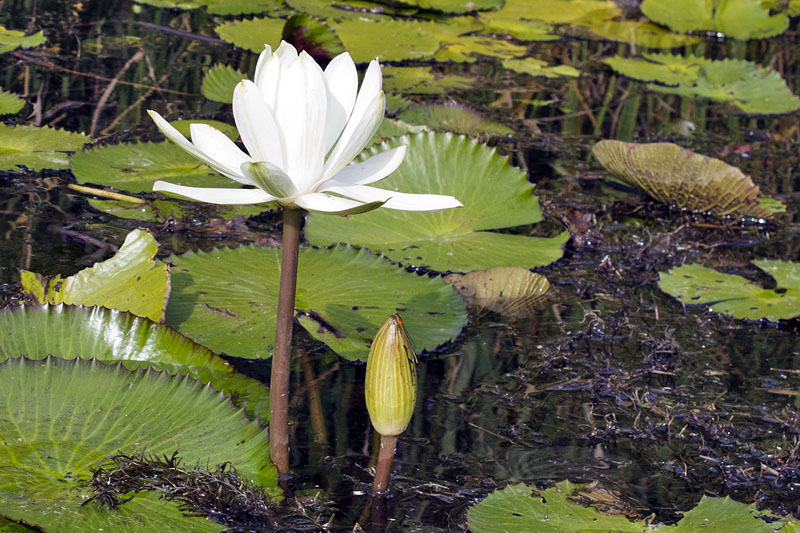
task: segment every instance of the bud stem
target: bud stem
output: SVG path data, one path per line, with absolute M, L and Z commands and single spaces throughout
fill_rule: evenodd
M 290 360 L 298 261 L 300 230 L 304 213 L 301 209 L 284 208 L 283 221 L 282 257 L 274 348 L 272 363 L 270 387 L 270 419 L 269 423 L 270 457 L 276 468 L 279 478 L 285 479 L 289 474 L 288 404 L 290 368 Z
M 385 436 L 381 435 L 377 466 L 372 489 L 374 494 L 383 494 L 388 488 L 391 469 L 396 447 L 397 436 Z

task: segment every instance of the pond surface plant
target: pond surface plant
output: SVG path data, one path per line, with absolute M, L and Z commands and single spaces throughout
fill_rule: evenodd
M 16 437 L 11 422 L 0 433 L 0 474 L 0 530 L 66 529 L 213 531 L 256 528 L 269 522 L 283 530 L 535 531 L 604 528 L 625 531 L 795 531 L 799 505 L 800 363 L 795 270 L 799 254 L 798 2 L 611 2 L 604 0 L 385 0 L 260 0 L 80 2 L 5 0 L 0 7 L 0 208 L 0 408 L 25 431 Z M 301 229 L 293 320 L 288 432 L 290 477 L 280 492 L 265 447 L 284 224 L 280 201 L 222 206 L 152 192 L 155 181 L 242 196 L 271 193 L 230 179 L 160 134 L 146 110 L 156 111 L 189 142 L 232 156 L 228 170 L 247 179 L 240 163 L 256 164 L 247 127 L 239 128 L 243 79 L 261 83 L 256 71 L 266 42 L 276 52 L 282 39 L 312 57 L 322 72 L 346 49 L 354 62 L 354 99 L 374 58 L 380 59 L 386 117 L 349 166 L 406 150 L 394 173 L 368 185 L 383 195 L 399 192 L 455 196 L 465 206 L 431 213 L 378 209 L 352 216 L 309 212 Z M 368 350 L 386 317 L 399 314 L 418 351 L 416 402 L 407 428 L 397 437 L 387 498 L 371 497 L 381 446 L 368 417 L 365 383 Z M 611 179 L 592 148 L 613 143 L 618 156 L 679 187 L 676 195 L 636 194 L 622 172 Z M 703 179 L 692 164 L 732 177 L 695 205 L 683 194 Z M 279 196 L 286 181 L 268 181 L 270 168 L 256 165 L 257 178 Z M 670 157 L 642 157 L 638 150 L 667 144 Z M 721 206 L 739 185 L 744 192 L 733 212 Z M 94 475 L 108 491 L 86 486 Z M 120 501 L 115 511 L 98 501 Z

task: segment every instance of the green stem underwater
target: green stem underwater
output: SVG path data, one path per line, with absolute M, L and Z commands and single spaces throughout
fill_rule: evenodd
M 286 478 L 289 474 L 288 404 L 291 348 L 300 235 L 300 229 L 303 218 L 303 211 L 299 209 L 285 208 L 283 216 L 283 231 L 282 256 L 276 327 L 272 363 L 270 387 L 270 419 L 269 423 L 270 457 L 277 470 L 279 478 Z

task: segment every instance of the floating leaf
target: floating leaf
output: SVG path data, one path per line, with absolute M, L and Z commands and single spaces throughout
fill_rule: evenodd
M 336 33 L 323 22 L 312 17 L 298 14 L 289 18 L 284 25 L 282 39 L 293 44 L 299 50 L 304 50 L 318 60 L 329 60 L 346 51 Z
M 500 8 L 504 2 L 503 0 L 471 0 L 467 1 L 463 0 L 376 0 L 377 3 L 386 4 L 393 6 L 398 4 L 428 10 L 433 10 L 450 14 L 463 14 L 478 11 L 495 10 Z
M 657 82 L 647 86 L 652 90 L 667 93 L 704 97 L 733 104 L 748 114 L 776 114 L 787 113 L 800 108 L 800 99 L 793 94 L 779 74 L 750 62 L 739 60 L 711 60 L 694 56 L 685 57 L 668 54 L 644 54 L 644 59 L 626 59 L 619 57 L 609 58 L 604 61 L 623 75 L 639 80 Z M 674 85 L 674 87 L 667 87 L 659 84 Z
M 233 181 L 222 176 L 202 163 L 172 142 L 146 143 L 111 145 L 94 148 L 77 153 L 72 158 L 71 167 L 77 183 L 92 183 L 132 192 L 152 192 L 152 186 L 155 181 L 162 180 L 181 185 L 204 187 L 230 187 Z
M 198 9 L 203 7 L 207 8 L 209 13 L 220 15 L 236 15 L 256 13 L 260 13 L 273 10 L 280 5 L 278 0 L 134 0 L 138 3 L 151 5 L 157 7 L 161 7 L 186 10 Z
M 644 0 L 641 6 L 642 12 L 652 21 L 670 27 L 673 31 L 686 32 L 695 31 L 721 33 L 736 39 L 747 39 L 771 37 L 784 32 L 788 26 L 788 18 L 784 15 L 770 15 L 768 9 L 762 5 L 761 0 L 735 0 L 713 1 L 679 0 Z
M 0 115 L 5 115 L 14 114 L 20 111 L 26 102 L 20 98 L 16 94 L 1 90 L 0 90 Z
M 19 167 L 26 167 L 35 171 L 46 169 L 63 169 L 68 167 L 69 163 L 68 153 L 78 150 L 91 139 L 80 133 L 69 132 L 45 126 L 41 127 L 31 126 L 13 126 L 0 124 L 0 170 L 19 170 Z
M 446 75 L 434 72 L 430 66 L 410 67 L 383 66 L 382 69 L 384 90 L 392 91 L 407 94 L 445 94 L 454 89 L 472 89 L 473 78 L 451 74 Z
M 246 20 L 237 20 L 225 22 L 219 25 L 214 29 L 220 38 L 237 46 L 258 53 L 262 53 L 265 44 L 270 44 L 274 50 L 279 44 L 282 36 L 285 20 L 278 18 L 263 17 Z
M 503 67 L 516 72 L 528 74 L 532 76 L 544 76 L 549 78 L 562 77 L 575 77 L 579 76 L 580 72 L 572 66 L 564 65 L 548 66 L 546 61 L 541 60 L 534 58 L 528 57 L 523 59 L 510 59 L 502 61 Z
M 409 124 L 401 120 L 397 120 L 385 118 L 382 122 L 378 130 L 371 140 L 368 146 L 375 144 L 379 144 L 390 138 L 405 135 L 410 133 L 413 134 L 429 131 L 426 125 L 419 125 Z
M 36 47 L 42 44 L 46 41 L 43 30 L 29 36 L 25 36 L 23 32 L 14 30 L 9 30 L 4 27 L 0 26 L 0 53 L 4 53 L 9 52 L 21 47 L 26 48 Z
M 210 100 L 228 104 L 232 103 L 234 88 L 243 79 L 248 79 L 247 74 L 237 70 L 227 65 L 223 65 L 219 64 L 212 67 L 205 76 L 202 83 L 201 90 L 202 94 Z
M 731 533 L 774 533 L 784 524 L 791 525 L 788 520 L 764 511 L 758 511 L 754 504 L 748 505 L 736 502 L 728 498 L 712 498 L 704 496 L 695 508 L 686 512 L 677 525 L 654 526 L 645 521 L 631 521 L 620 515 L 608 515 L 570 500 L 583 485 L 576 485 L 564 480 L 551 488 L 539 492 L 522 484 L 508 486 L 504 489 L 494 491 L 482 502 L 471 507 L 468 512 L 468 523 L 472 533 L 499 533 L 512 531 L 516 533 L 562 533 L 589 532 L 640 533 L 647 531 L 678 533 L 694 533 L 700 531 L 723 531 Z
M 457 62 L 461 63 L 466 62 L 473 63 L 481 56 L 493 57 L 503 59 L 524 56 L 527 52 L 527 47 L 515 44 L 506 40 L 482 35 L 467 36 L 458 36 L 453 42 L 446 42 L 432 57 L 437 61 Z
M 315 338 L 327 344 L 346 359 L 366 360 L 371 340 L 388 316 L 400 312 L 410 335 L 419 349 L 431 350 L 457 336 L 466 320 L 464 303 L 451 287 L 440 280 L 410 274 L 375 255 L 347 247 L 339 247 L 329 250 L 306 249 L 300 251 L 296 304 L 298 322 Z M 189 253 L 168 258 L 174 264 L 172 293 L 167 310 L 167 322 L 186 335 L 216 351 L 247 358 L 271 357 L 280 271 L 281 250 L 244 246 L 236 249 L 221 249 L 206 253 Z
M 640 189 L 659 201 L 698 212 L 709 212 L 718 216 L 744 216 L 758 206 L 760 198 L 759 188 L 737 168 L 718 160 L 692 152 L 672 143 L 637 144 L 611 140 L 604 140 L 595 144 L 591 152 L 609 172 L 629 184 Z
M 409 123 L 425 125 L 435 130 L 455 132 L 471 136 L 477 136 L 482 134 L 499 135 L 508 135 L 513 134 L 513 130 L 499 123 L 486 120 L 477 112 L 463 106 L 455 105 L 447 105 L 431 104 L 411 107 L 398 114 L 399 119 Z
M 537 310 L 546 299 L 550 292 L 551 286 L 547 278 L 520 267 L 496 267 L 483 271 L 472 272 L 465 274 L 451 274 L 443 278 L 445 282 L 450 283 L 473 306 L 513 317 L 523 317 L 528 316 Z
M 154 259 L 159 245 L 147 231 L 135 230 L 128 234 L 123 244 L 112 258 L 94 265 L 66 278 L 59 275 L 48 278 L 26 271 L 21 271 L 22 287 L 25 295 L 37 304 L 70 304 L 92 306 L 96 305 L 130 312 L 157 322 L 162 321 L 169 292 L 169 271 L 166 265 L 156 265 Z
M 116 310 L 59 305 L 53 306 L 44 305 L 8 308 L 0 312 L 0 361 L 13 357 L 23 356 L 38 360 L 50 355 L 64 359 L 73 359 L 79 356 L 85 359 L 95 358 L 106 363 L 121 363 L 130 370 L 138 368 L 166 371 L 171 374 L 179 373 L 208 384 L 231 397 L 237 407 L 244 407 L 249 417 L 260 417 L 263 422 L 269 420 L 269 391 L 262 383 L 234 371 L 231 365 L 206 348 L 181 335 L 171 328 Z
M 661 273 L 659 287 L 665 292 L 687 304 L 711 304 L 710 310 L 742 319 L 758 320 L 764 318 L 771 321 L 793 318 L 800 315 L 800 264 L 774 260 L 759 260 L 752 262 L 759 268 L 770 274 L 777 282 L 778 290 L 765 289 L 740 276 L 721 273 L 715 270 L 695 264 L 673 268 L 667 273 Z
M 433 32 L 436 23 L 387 19 L 348 19 L 329 23 L 341 40 L 356 63 L 366 63 L 377 57 L 382 61 L 397 61 L 429 58 L 440 48 L 440 40 Z M 388 40 L 385 36 L 392 36 Z
M 425 266 L 440 271 L 467 271 L 487 269 L 496 266 L 518 266 L 529 267 L 549 264 L 561 257 L 563 244 L 570 238 L 566 231 L 553 238 L 539 238 L 486 231 L 535 223 L 543 220 L 538 200 L 532 193 L 533 185 L 528 182 L 524 172 L 513 167 L 493 149 L 465 137 L 439 133 L 429 133 L 387 140 L 381 150 L 407 143 L 409 147 L 405 159 L 396 172 L 374 185 L 382 188 L 412 193 L 427 193 L 453 195 L 463 203 L 465 207 L 434 212 L 412 212 L 382 209 L 352 217 L 324 217 L 309 213 L 306 225 L 306 237 L 315 247 L 341 242 L 367 247 L 374 251 L 384 253 L 389 259 L 408 265 Z M 381 151 L 373 148 L 366 152 Z
M 137 532 L 170 531 L 218 531 L 224 528 L 200 518 L 181 517 L 176 505 L 141 493 L 117 510 L 111 510 L 92 504 L 81 507 L 89 492 L 80 482 L 91 477 L 90 468 L 98 461 L 116 453 L 130 454 L 144 450 L 155 455 L 172 455 L 176 450 L 187 464 L 212 465 L 231 462 L 246 479 L 251 478 L 263 486 L 274 487 L 276 482 L 275 470 L 268 461 L 266 432 L 254 422 L 250 422 L 221 394 L 188 379 L 172 378 L 167 374 L 150 371 L 131 372 L 121 366 L 108 366 L 96 361 L 48 359 L 41 361 L 12 358 L 0 365 L 0 387 L 4 400 L 0 405 L 0 430 L 3 452 L 0 456 L 0 514 L 50 531 L 114 531 Z
M 702 41 L 701 37 L 673 33 L 655 24 L 633 20 L 611 20 L 583 26 L 590 34 L 601 38 L 614 41 L 627 43 L 633 46 L 652 48 L 676 48 L 696 44 Z

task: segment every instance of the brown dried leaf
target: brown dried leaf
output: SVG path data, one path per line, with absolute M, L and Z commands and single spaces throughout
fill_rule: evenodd
M 720 160 L 698 154 L 671 143 L 636 144 L 610 140 L 603 140 L 594 145 L 592 153 L 611 174 L 640 189 L 659 201 L 698 212 L 708 212 L 717 216 L 768 216 L 759 207 L 760 191 L 750 178 L 738 169 Z

